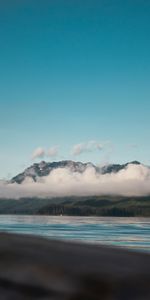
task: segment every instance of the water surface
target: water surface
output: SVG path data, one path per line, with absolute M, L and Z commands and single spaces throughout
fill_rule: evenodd
M 53 239 L 58 239 L 79 241 L 97 244 L 96 243 L 107 245 L 117 246 L 137 250 L 150 252 L 150 218 L 130 218 L 108 217 L 80 217 L 58 216 L 18 216 L 14 215 L 12 216 L 4 215 L 0 217 L 0 231 L 6 232 L 10 232 L 28 234 L 32 234 L 50 238 Z

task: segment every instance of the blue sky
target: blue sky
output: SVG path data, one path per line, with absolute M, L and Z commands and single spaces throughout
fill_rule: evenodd
M 33 152 L 36 148 L 41 147 L 45 150 L 55 146 L 59 146 L 58 157 L 45 157 L 46 160 L 72 159 L 84 161 L 91 161 L 95 163 L 116 162 L 122 163 L 127 161 L 138 160 L 146 164 L 150 164 L 150 158 L 149 154 L 150 144 L 149 132 L 150 128 L 150 61 L 149 57 L 150 49 L 150 2 L 145 0 L 126 0 L 96 1 L 92 0 L 82 1 L 64 0 L 46 1 L 12 1 L 6 0 L 5 3 L 0 3 L 0 150 L 0 178 L 8 177 L 17 173 L 32 163 L 31 157 Z M 87 145 L 91 140 L 102 145 L 102 149 L 93 148 L 88 151 L 83 151 L 80 155 L 74 156 L 72 152 L 73 145 L 82 144 Z

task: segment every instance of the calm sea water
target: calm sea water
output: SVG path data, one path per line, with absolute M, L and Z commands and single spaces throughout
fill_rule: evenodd
M 97 243 L 101 244 L 117 246 L 137 250 L 150 252 L 150 218 L 133 218 L 99 217 L 86 217 L 44 216 L 6 216 L 2 215 L 4 216 L 0 216 L 0 231 L 7 232 L 11 232 L 27 234 L 32 234 L 50 238 L 53 239 L 58 239 L 79 241 L 91 243 Z

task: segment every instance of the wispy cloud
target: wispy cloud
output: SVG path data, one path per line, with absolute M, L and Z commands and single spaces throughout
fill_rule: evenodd
M 52 146 L 54 147 L 50 147 L 47 152 L 48 153 L 46 153 L 48 157 L 54 157 L 58 156 L 59 148 L 58 146 Z
M 92 152 L 96 150 L 100 150 L 99 151 L 103 150 L 104 146 L 105 145 L 97 141 L 93 140 L 90 141 L 81 143 L 74 145 L 72 150 L 72 154 L 75 156 L 81 155 L 83 153 L 88 152 Z
M 32 155 L 32 160 L 39 159 L 37 158 L 41 159 L 45 157 L 55 157 L 57 156 L 59 151 L 59 147 L 57 146 L 53 146 L 51 147 L 47 150 L 41 147 L 36 148 L 33 152 Z
M 41 147 L 39 147 L 35 149 L 32 154 L 32 158 L 33 160 L 38 158 L 42 159 L 40 158 L 44 158 L 45 154 L 45 150 Z
M 127 145 L 128 149 L 137 149 L 138 148 L 138 144 L 129 144 Z

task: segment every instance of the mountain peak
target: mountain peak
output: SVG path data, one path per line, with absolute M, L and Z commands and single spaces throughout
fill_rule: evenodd
M 68 168 L 71 172 L 75 172 L 82 173 L 88 168 L 86 167 L 93 167 L 97 173 L 105 174 L 108 173 L 116 173 L 125 168 L 130 164 L 140 165 L 140 162 L 136 161 L 133 161 L 122 165 L 118 164 L 112 164 L 105 166 L 101 167 L 97 167 L 93 164 L 90 162 L 85 163 L 72 161 L 73 160 L 63 160 L 61 161 L 48 162 L 42 161 L 39 163 L 35 163 L 29 167 L 24 170 L 23 172 L 12 178 L 11 183 L 16 183 L 20 184 L 28 177 L 32 178 L 35 182 L 39 176 L 40 177 L 41 177 L 49 175 L 53 170 L 60 168 Z
M 67 168 L 71 170 L 72 172 L 76 172 L 83 173 L 87 167 L 91 166 L 95 168 L 97 168 L 91 163 L 87 163 L 77 162 L 70 160 L 61 160 L 63 161 L 52 162 L 48 162 L 42 161 L 39 163 L 35 163 L 23 171 L 23 172 L 12 178 L 11 183 L 16 183 L 20 184 L 21 183 L 28 177 L 32 178 L 35 182 L 38 177 L 46 176 L 50 174 L 54 169 L 63 168 Z
M 135 160 L 136 161 L 133 161 L 127 164 L 133 164 L 138 165 L 142 164 L 140 162 Z

